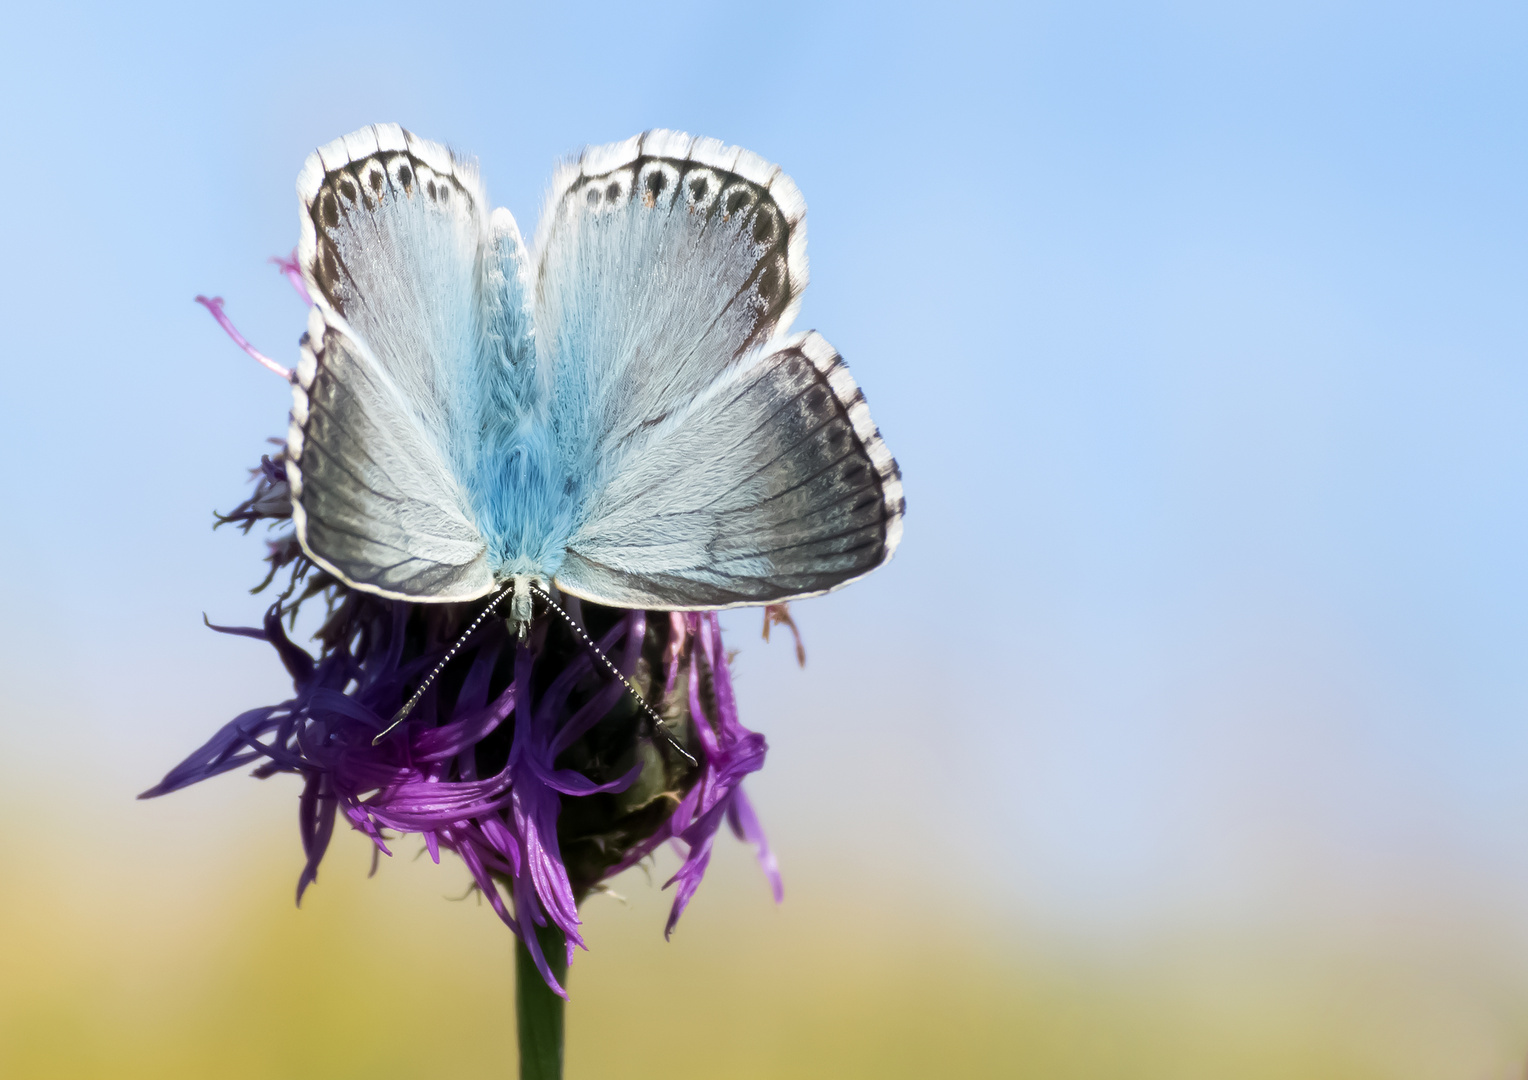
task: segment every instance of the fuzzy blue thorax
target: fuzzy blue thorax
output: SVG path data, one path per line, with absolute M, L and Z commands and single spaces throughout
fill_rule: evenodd
M 486 545 L 490 568 L 496 581 L 504 585 L 521 574 L 548 584 L 560 568 L 568 542 L 576 528 L 577 487 L 557 453 L 557 447 L 544 421 L 525 423 L 497 443 L 490 442 L 477 457 L 468 494 Z

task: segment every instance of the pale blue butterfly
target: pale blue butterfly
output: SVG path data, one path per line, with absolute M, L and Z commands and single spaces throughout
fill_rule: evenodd
M 548 587 L 617 607 L 683 610 L 781 602 L 833 590 L 886 562 L 899 544 L 904 506 L 900 475 L 843 360 L 816 332 L 788 335 L 807 277 L 803 199 L 788 176 L 749 151 L 663 130 L 591 150 L 557 171 L 531 254 L 509 212 L 489 208 L 475 167 L 396 125 L 372 125 L 311 154 L 297 180 L 301 210 L 300 266 L 314 301 L 296 375 L 287 460 L 297 535 L 308 556 L 354 588 L 411 601 L 457 602 L 512 591 L 511 617 L 525 627 L 533 591 Z

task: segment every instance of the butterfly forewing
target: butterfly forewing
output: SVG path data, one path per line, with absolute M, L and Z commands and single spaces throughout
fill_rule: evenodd
M 484 399 L 484 381 L 499 377 L 499 359 L 528 370 L 530 324 L 524 254 L 514 222 L 507 213 L 491 218 L 476 168 L 457 160 L 442 146 L 423 140 L 395 125 L 374 125 L 324 147 L 311 156 L 297 183 L 304 210 L 298 258 L 319 302 L 341 314 L 403 392 L 435 438 L 448 446 L 457 430 L 472 425 Z
M 611 469 L 642 445 L 644 434 L 711 384 L 752 349 L 788 327 L 806 282 L 804 203 L 792 182 L 779 169 L 742 150 L 669 132 L 652 132 L 617 145 L 591 149 L 559 175 L 545 211 L 539 240 L 536 318 L 540 360 L 549 369 L 553 416 L 581 484 L 597 489 Z

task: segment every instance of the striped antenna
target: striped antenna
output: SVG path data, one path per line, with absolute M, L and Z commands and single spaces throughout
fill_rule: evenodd
M 377 745 L 406 719 L 443 669 L 454 657 L 466 642 L 488 617 L 505 597 L 510 595 L 514 587 L 512 583 L 497 595 L 454 643 L 416 690 L 392 718 L 388 726 L 372 740 L 372 746 Z
M 633 696 L 640 707 L 653 721 L 656 729 L 677 752 L 694 766 L 698 767 L 699 763 L 679 742 L 669 726 L 645 699 L 634 684 L 624 675 L 578 623 L 544 590 L 534 584 L 530 584 L 531 592 L 541 597 L 549 607 L 563 619 L 576 635 L 599 659 L 613 676 L 619 680 Z

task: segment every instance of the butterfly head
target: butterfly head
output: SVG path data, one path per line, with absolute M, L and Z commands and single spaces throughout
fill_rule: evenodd
M 533 588 L 545 594 L 547 583 L 540 575 L 517 574 L 512 577 L 512 592 L 507 620 L 512 634 L 523 642 L 528 636 L 533 616 Z

